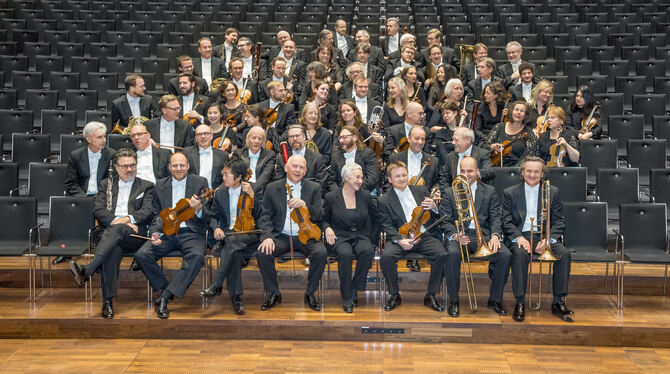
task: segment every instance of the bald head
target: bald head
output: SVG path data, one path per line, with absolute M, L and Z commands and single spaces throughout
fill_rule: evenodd
M 422 106 L 418 103 L 414 102 L 409 102 L 406 108 L 406 122 L 411 125 L 423 124 L 424 116 L 424 111 Z
M 300 182 L 304 176 L 306 172 L 306 161 L 304 157 L 297 154 L 293 154 L 288 160 L 285 166 L 285 170 L 287 177 L 289 181 L 295 184 Z

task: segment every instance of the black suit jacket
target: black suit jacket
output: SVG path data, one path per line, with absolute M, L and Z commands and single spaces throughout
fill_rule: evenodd
M 306 169 L 306 173 L 303 179 L 313 181 L 323 186 L 326 178 L 326 168 L 323 156 L 308 149 L 305 150 Z M 282 154 L 276 154 L 276 166 L 273 180 L 278 180 L 286 177 L 284 158 Z
M 277 119 L 275 123 L 275 127 L 279 135 L 283 135 L 285 132 L 288 125 L 297 123 L 295 111 L 295 108 L 293 104 L 283 104 L 283 103 L 279 105 L 277 112 Z M 270 108 L 270 103 L 269 99 L 259 102 L 258 105 L 263 111 L 267 112 Z
M 382 52 L 385 56 L 389 56 L 389 50 L 388 46 L 389 44 L 389 40 L 388 36 L 380 36 L 378 39 Z M 396 36 L 397 44 L 397 50 L 399 51 L 401 50 L 400 41 L 400 39 L 401 35 L 399 31 Z
M 260 102 L 264 101 L 269 100 L 269 92 L 267 86 L 272 80 L 272 77 L 262 80 L 257 87 L 257 100 Z M 290 79 L 285 75 L 285 76 L 281 78 L 285 88 Z M 294 101 L 297 97 L 294 90 Z M 294 82 L 294 89 L 296 86 Z
M 367 191 L 362 189 L 355 192 L 356 204 L 355 212 L 358 222 L 350 222 L 348 219 L 347 210 L 342 192 L 342 187 L 328 193 L 325 198 L 324 203 L 324 215 L 321 226 L 323 231 L 330 227 L 335 232 L 338 241 L 346 241 L 352 239 L 367 239 L 372 240 L 373 233 L 376 233 L 375 226 L 377 207 L 376 199 Z
M 65 188 L 67 196 L 86 196 L 87 187 L 90 174 L 88 155 L 88 146 L 85 146 L 72 152 L 68 163 L 67 176 L 65 183 Z M 98 164 L 97 173 L 98 191 L 100 188 L 99 182 L 103 179 L 108 177 L 108 171 L 110 162 L 116 151 L 108 147 L 102 149 L 102 154 Z
M 209 227 L 213 233 L 215 229 L 219 228 L 225 231 L 230 231 L 231 218 L 230 213 L 229 188 L 222 185 L 216 189 L 214 197 L 212 201 L 211 208 L 208 209 L 209 219 Z M 258 218 L 260 215 L 262 203 L 258 196 L 255 197 L 252 213 L 256 226 L 258 223 Z
M 449 64 L 453 66 L 457 71 L 460 66 L 460 61 L 456 54 L 455 50 L 447 46 L 442 46 L 442 52 L 443 56 L 442 60 L 445 64 Z M 421 50 L 420 57 L 422 65 L 428 65 L 431 61 L 428 52 L 428 47 Z
M 438 159 L 434 156 L 429 155 L 425 152 L 422 152 L 422 158 L 421 160 L 422 164 L 428 160 L 432 163 L 426 167 L 422 175 L 425 181 L 425 185 L 429 188 L 433 188 L 431 187 L 438 183 Z M 389 159 L 391 162 L 399 160 L 408 165 L 408 155 L 409 149 L 395 154 L 392 154 Z
M 221 171 L 223 167 L 224 160 L 230 157 L 228 153 L 220 149 L 212 148 L 213 155 L 211 176 L 212 182 L 212 188 L 217 188 L 223 182 L 222 179 Z M 196 175 L 200 175 L 199 146 L 195 145 L 194 146 L 186 147 L 183 152 L 186 155 L 190 165 L 189 173 Z
M 354 162 L 362 167 L 364 179 L 362 188 L 372 192 L 377 186 L 380 176 L 379 165 L 376 156 L 373 151 L 366 147 L 357 149 Z M 342 186 L 343 181 L 341 175 L 341 171 L 346 162 L 343 150 L 339 149 L 332 153 L 331 164 L 329 171 L 329 187 L 331 191 L 337 189 Z
M 133 217 L 138 227 L 144 227 L 152 220 L 152 192 L 154 184 L 150 182 L 136 177 L 132 185 L 128 201 L 128 215 Z M 105 227 L 109 227 L 115 218 L 115 211 L 119 192 L 118 183 L 118 178 L 114 178 L 112 183 L 112 210 L 107 210 L 107 185 L 109 182 L 109 178 L 101 180 L 98 192 L 95 197 L 93 214 L 98 223 Z
M 378 211 L 381 228 L 387 235 L 387 241 L 396 241 L 404 238 L 397 231 L 403 224 L 407 223 L 400 201 L 394 189 L 392 187 L 388 192 L 382 195 L 378 200 Z M 431 196 L 426 186 L 408 186 L 418 207 L 425 198 Z M 438 214 L 430 210 L 431 218 L 426 225 L 430 225 L 438 215 Z
M 507 62 L 497 67 L 493 74 L 495 76 L 499 78 L 506 89 L 507 89 L 512 85 L 518 83 L 518 78 L 514 80 L 511 79 L 511 75 L 513 74 L 513 71 L 511 63 Z M 539 82 L 539 77 L 534 74 L 533 79 L 533 83 Z M 522 61 L 529 63 L 532 67 L 533 71 L 536 72 L 536 68 L 534 64 L 526 61 Z
M 331 61 L 332 66 L 339 67 L 342 69 L 346 68 L 347 62 L 346 58 L 343 53 L 338 47 L 332 46 Z M 311 61 L 318 61 L 317 54 L 318 48 L 311 51 Z
M 163 221 L 158 215 L 162 210 L 168 208 L 172 208 L 177 202 L 172 202 L 172 175 L 163 179 L 157 181 L 153 190 L 152 205 L 152 212 L 154 219 L 150 228 L 150 233 L 162 232 Z M 209 187 L 206 179 L 197 175 L 187 174 L 186 179 L 185 198 L 190 198 L 194 195 L 200 194 L 205 189 Z M 201 216 L 196 215 L 191 219 L 186 222 L 187 227 L 197 233 L 205 235 L 208 216 L 205 206 L 207 204 L 203 204 Z
M 225 78 L 229 76 L 229 75 L 225 66 L 225 62 L 221 59 L 212 55 L 211 60 L 211 79 L 213 80 L 217 78 Z M 205 78 L 202 73 L 202 66 L 201 57 L 191 59 L 194 66 L 193 71 L 197 76 Z
M 480 183 L 477 183 L 477 187 L 474 198 L 475 202 L 475 209 L 482 233 L 487 240 L 490 240 L 491 235 L 495 233 L 502 239 L 502 230 L 501 211 L 495 187 Z M 443 226 L 447 239 L 458 232 L 454 222 L 459 218 L 451 186 L 442 197 L 443 199 L 440 205 L 440 215 L 449 217 L 444 222 Z M 466 230 L 470 224 L 470 221 L 466 221 L 464 224 Z
M 503 192 L 503 211 L 502 216 L 503 228 L 507 244 L 522 235 L 522 230 L 527 214 L 525 191 L 525 183 L 521 183 L 507 188 Z M 562 204 L 558 195 L 559 191 L 557 187 L 551 185 L 550 192 L 550 218 L 551 222 L 550 233 L 551 237 L 558 240 L 563 233 L 564 227 L 564 220 L 562 210 Z M 536 217 L 541 217 L 541 210 L 543 202 L 541 190 L 543 190 L 540 184 Z M 537 219 L 534 224 L 540 224 Z
M 402 138 L 407 136 L 406 135 L 404 122 L 386 128 L 386 136 L 384 146 L 384 154 L 388 159 L 393 152 L 394 147 L 396 147 Z
M 397 58 L 389 58 L 385 66 L 384 80 L 387 81 L 397 74 L 395 74 L 395 69 L 401 66 L 401 59 L 399 54 Z M 418 73 L 422 66 L 419 61 L 413 60 L 410 64 L 416 67 Z
M 279 54 L 281 50 L 281 46 L 274 46 L 269 49 L 268 53 L 261 57 L 267 58 L 268 62 L 268 66 L 274 58 L 278 57 Z M 300 48 L 297 48 L 296 51 L 294 58 L 296 58 L 306 63 L 308 62 L 307 57 L 304 49 Z
M 386 63 L 383 52 L 380 48 L 376 46 L 372 45 L 370 47 L 370 55 L 368 61 L 375 65 L 384 70 L 386 65 Z M 355 48 L 349 50 L 347 57 L 348 61 L 351 62 L 357 61 L 357 54 Z
M 343 83 L 341 88 L 339 92 L 339 98 L 340 102 L 345 100 L 349 100 L 353 101 L 354 88 L 352 81 L 347 81 Z M 382 91 L 380 85 L 370 80 L 369 88 L 367 96 L 368 100 L 373 100 L 377 102 L 381 102 L 381 95 Z M 362 117 L 365 118 L 365 117 L 362 113 Z
M 464 85 L 475 78 L 476 68 L 476 66 L 474 62 L 470 62 L 462 67 L 462 72 L 461 81 L 464 82 Z
M 151 148 L 152 156 L 152 164 L 154 176 L 156 180 L 162 179 L 171 174 L 168 167 L 169 165 L 170 158 L 172 154 L 171 150 L 163 148 Z
M 187 122 L 181 119 L 174 120 L 174 146 L 185 147 L 194 145 L 194 131 L 192 126 Z M 161 117 L 158 117 L 144 123 L 152 138 L 156 143 L 161 143 L 160 130 L 160 125 Z
M 288 194 L 286 188 L 287 180 L 283 178 L 267 185 L 262 204 L 262 210 L 258 225 L 261 231 L 260 240 L 262 241 L 268 238 L 276 238 L 283 230 L 287 212 L 287 200 Z M 321 193 L 321 186 L 314 182 L 302 179 L 301 184 L 301 194 L 300 198 L 305 202 L 310 214 L 312 223 L 318 224 L 322 220 L 323 212 Z
M 521 99 L 526 100 L 523 96 L 523 90 L 521 85 L 519 84 L 513 84 L 509 89 L 509 93 L 511 93 L 512 97 L 511 102 L 514 102 Z M 536 86 L 536 82 L 532 82 L 531 86 L 531 90 Z
M 482 94 L 483 90 L 482 85 L 482 81 L 481 76 L 475 79 L 468 82 L 464 92 L 468 95 L 469 99 L 483 101 Z M 491 75 L 491 82 L 499 81 L 502 85 L 502 80 L 494 75 Z
M 255 172 L 256 180 L 254 187 L 254 194 L 261 194 L 267 185 L 267 184 L 271 182 L 274 172 L 275 166 L 275 153 L 264 148 L 260 148 L 260 153 Z M 249 152 L 247 148 L 239 148 L 233 152 L 245 161 L 246 165 L 250 166 Z
M 118 121 L 120 122 L 120 126 L 124 127 L 128 126 L 129 119 L 132 115 L 131 109 L 128 102 L 126 94 L 112 101 L 111 115 L 112 117 L 111 122 L 113 126 Z M 141 115 L 149 119 L 153 117 L 154 110 L 153 99 L 150 95 L 145 95 L 140 98 L 140 109 Z
M 225 52 L 226 54 L 226 51 L 224 47 L 224 44 L 220 44 L 213 47 L 213 53 L 212 51 L 213 56 L 221 59 L 224 63 L 224 68 L 227 72 L 228 70 L 228 66 L 225 66 L 226 57 Z M 236 45 L 232 45 L 232 50 L 231 57 L 238 57 L 239 53 L 238 49 Z
M 209 101 L 209 98 L 210 97 L 198 94 L 194 94 L 192 110 L 195 110 L 198 114 L 206 116 L 204 112 L 205 108 Z M 184 114 L 183 100 L 183 96 L 179 95 L 177 99 L 181 108 L 180 113 L 180 117 L 183 118 Z M 202 99 L 202 104 L 197 103 Z M 200 124 L 201 123 L 197 123 L 196 126 Z
M 196 77 L 196 80 L 198 88 L 197 94 L 202 95 L 209 96 L 209 87 L 206 80 L 201 77 Z M 178 78 L 177 77 L 170 79 L 169 83 L 168 92 L 169 93 L 175 96 L 179 96 L 180 94 L 178 84 Z
M 457 174 L 458 161 L 459 157 L 458 152 L 452 151 L 447 155 L 445 160 L 441 161 L 441 169 L 438 175 L 440 190 L 444 195 L 450 186 Z M 471 156 L 477 160 L 478 168 L 480 173 L 480 177 L 483 183 L 486 183 L 494 179 L 495 175 L 493 171 L 490 156 L 490 152 L 482 148 L 473 145 L 472 147 Z

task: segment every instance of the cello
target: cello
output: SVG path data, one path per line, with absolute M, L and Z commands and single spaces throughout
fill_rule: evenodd
M 167 235 L 175 235 L 179 230 L 181 223 L 192 219 L 195 215 L 195 209 L 190 206 L 190 198 L 183 198 L 178 201 L 174 208 L 164 208 L 159 214 L 163 224 L 162 229 L 163 233 Z M 199 198 L 203 204 L 214 196 L 214 190 L 207 187 L 199 196 Z
M 254 199 L 242 190 L 238 199 L 238 214 L 233 229 L 236 232 L 248 232 L 253 230 L 255 225 L 254 216 L 253 218 Z M 248 168 L 246 175 L 242 179 L 243 183 L 247 181 L 252 177 L 252 170 Z

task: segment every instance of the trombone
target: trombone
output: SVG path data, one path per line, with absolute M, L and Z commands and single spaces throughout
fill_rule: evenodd
M 488 246 L 484 237 L 478 220 L 470 185 L 466 177 L 462 175 L 458 175 L 452 183 L 452 188 L 458 215 L 458 219 L 455 221 L 457 233 L 465 233 L 466 226 L 466 222 L 474 221 L 477 243 L 477 249 L 472 258 L 476 259 L 486 257 L 495 254 Z M 462 258 L 462 263 L 465 269 L 465 281 L 468 294 L 468 299 L 472 313 L 476 312 L 478 308 L 471 266 L 470 256 L 468 246 L 459 242 Z
M 540 309 L 541 305 L 542 279 L 542 261 L 553 262 L 557 260 L 551 249 L 550 225 L 551 205 L 550 184 L 549 180 L 543 180 L 541 187 L 541 199 L 542 203 L 541 210 L 540 223 L 535 226 L 533 217 L 531 217 L 531 227 L 530 242 L 531 252 L 528 275 L 528 290 L 529 296 L 528 304 L 535 310 Z M 545 250 L 538 258 L 539 264 L 539 272 L 537 296 L 537 303 L 533 308 L 532 304 L 533 290 L 532 284 L 533 264 L 533 255 L 534 247 L 533 234 L 535 229 L 545 230 L 540 232 L 540 238 L 539 243 L 546 239 L 547 242 Z M 551 265 L 548 272 L 551 273 Z

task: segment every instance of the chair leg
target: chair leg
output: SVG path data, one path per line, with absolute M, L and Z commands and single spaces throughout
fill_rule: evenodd
M 625 264 L 622 262 L 618 265 L 620 268 L 618 274 L 617 299 L 617 308 L 619 309 L 623 309 L 624 285 L 624 268 Z
M 606 294 L 607 290 L 608 277 L 609 271 L 609 263 L 606 263 L 606 272 L 604 282 L 604 287 L 603 294 Z

